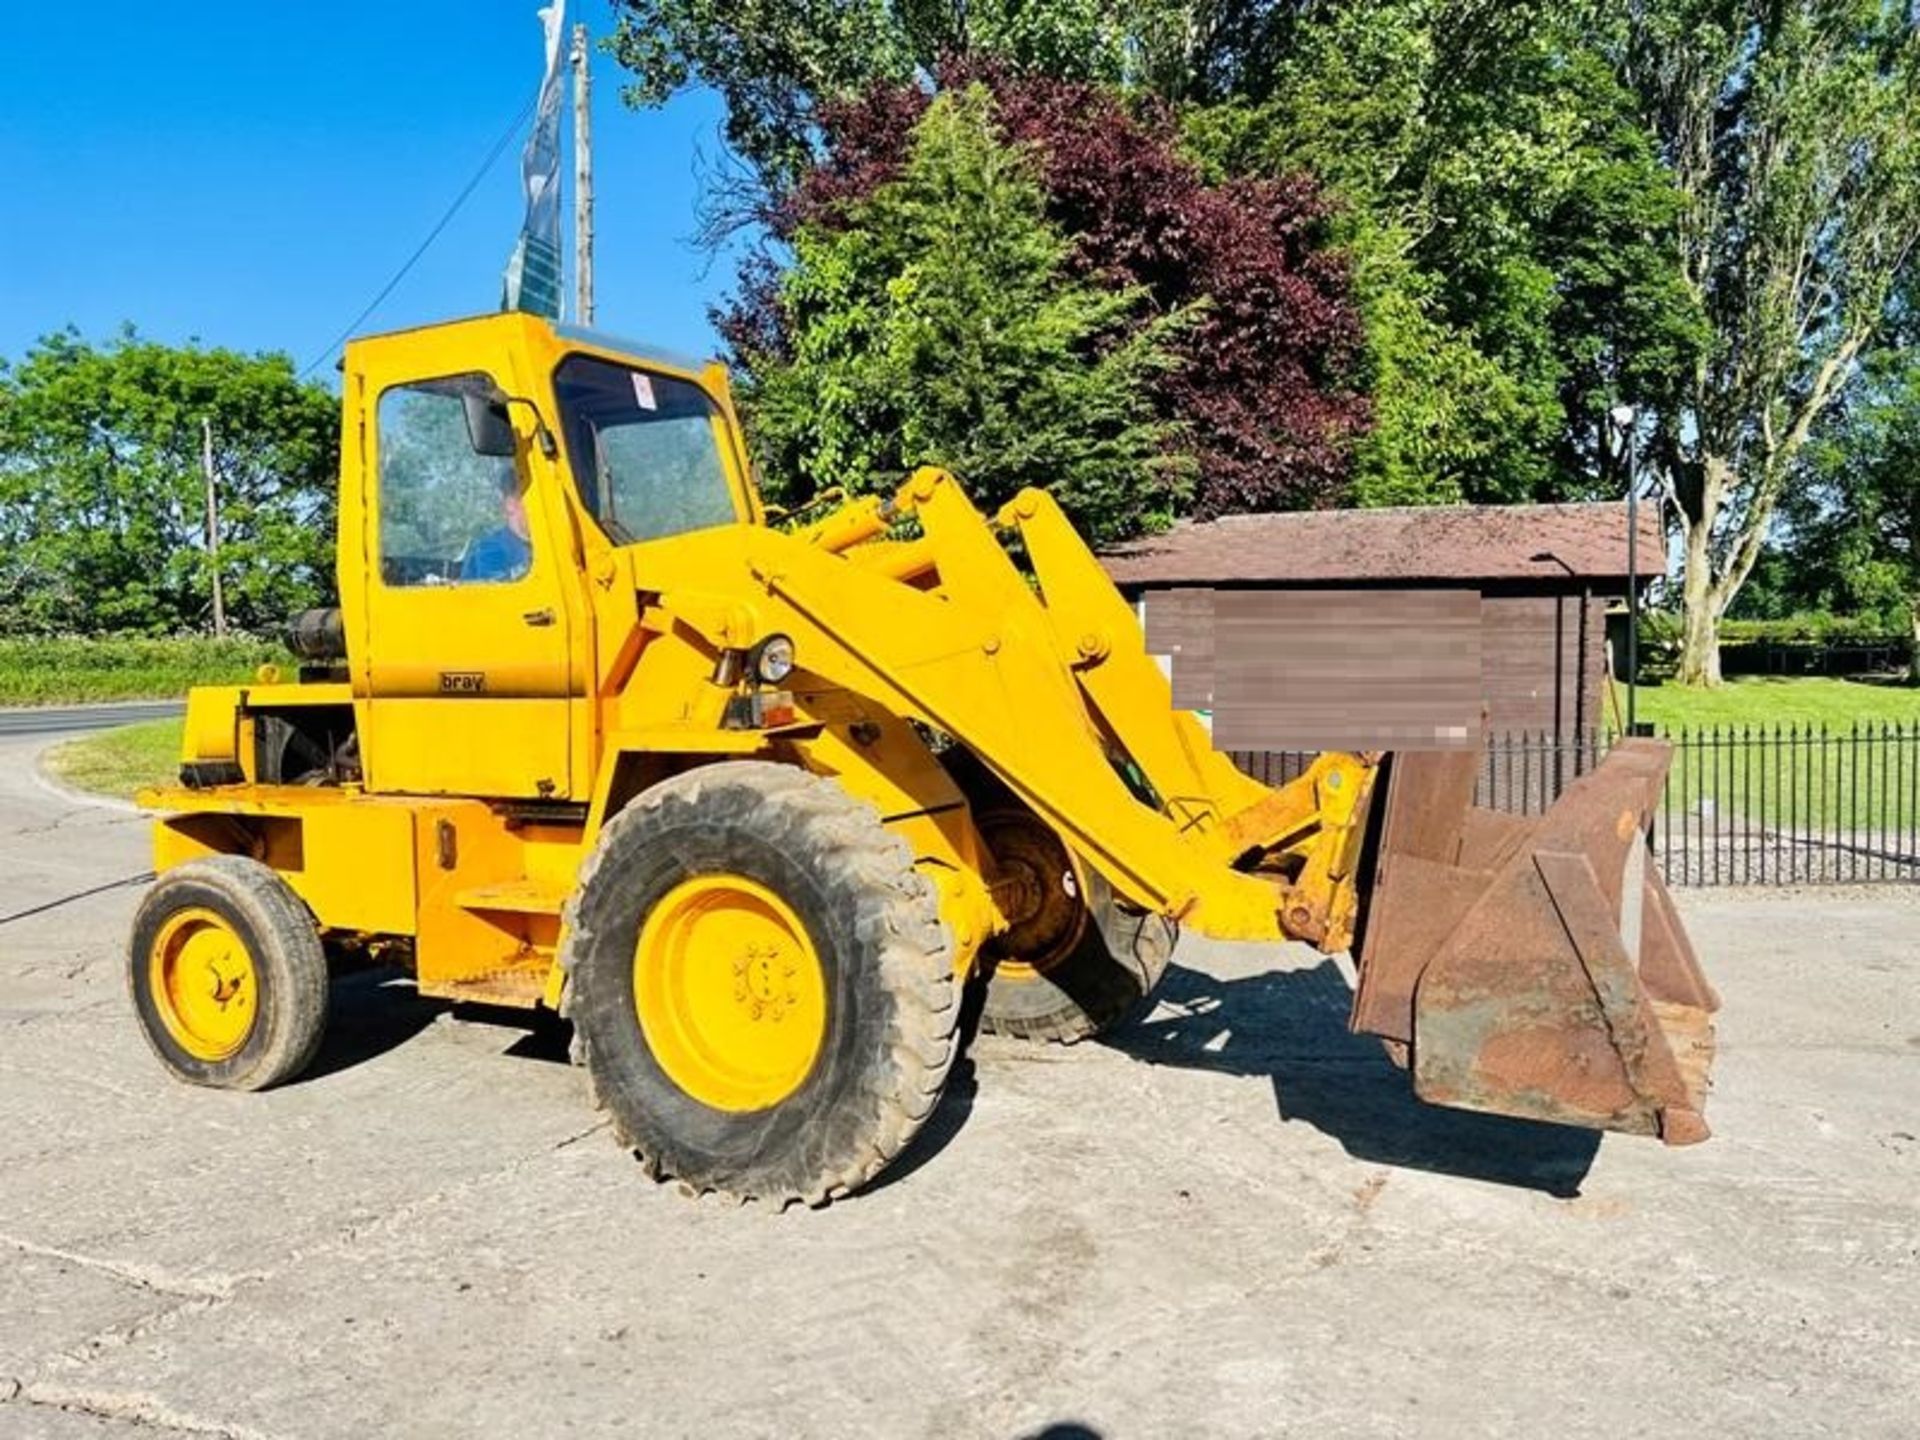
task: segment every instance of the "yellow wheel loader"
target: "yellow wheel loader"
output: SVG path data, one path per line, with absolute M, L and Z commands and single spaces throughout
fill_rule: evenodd
M 873 1180 L 934 1110 L 958 1044 L 963 986 L 980 980 L 987 1028 L 1042 1040 L 1078 1040 L 1119 1024 L 1149 1001 L 1181 925 L 1218 938 L 1306 942 L 1355 957 L 1354 1029 L 1380 1037 L 1422 1098 L 1442 1104 L 1689 1141 L 1700 1139 L 1715 1001 L 1643 842 L 1669 758 L 1660 744 L 1630 740 L 1533 820 L 1475 810 L 1471 754 L 1325 755 L 1277 790 L 1242 775 L 1172 698 L 1133 614 L 1047 493 L 1030 489 L 985 518 L 945 472 L 919 470 L 896 492 L 773 529 L 751 479 L 725 372 L 521 314 L 501 314 L 360 340 L 346 350 L 337 608 L 297 618 L 298 675 L 191 693 L 179 785 L 152 793 L 157 877 L 132 926 L 129 975 L 138 1018 L 164 1065 L 186 1081 L 249 1090 L 293 1078 L 316 1052 L 331 964 L 356 955 L 405 967 L 424 996 L 557 1011 L 569 1019 L 596 1098 L 650 1174 L 740 1196 L 822 1203 Z

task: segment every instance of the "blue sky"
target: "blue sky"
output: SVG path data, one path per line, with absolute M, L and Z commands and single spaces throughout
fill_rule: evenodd
M 0 58 L 0 357 L 16 358 L 37 336 L 70 323 L 99 338 L 129 320 L 153 338 L 285 351 L 304 367 L 370 300 L 426 234 L 537 86 L 542 53 L 536 0 L 485 0 L 433 5 L 348 0 L 308 7 L 223 2 L 101 8 L 5 0 Z M 623 72 L 597 53 L 594 65 L 597 323 L 618 334 L 704 354 L 717 348 L 704 308 L 731 284 L 732 264 L 693 245 L 700 172 L 719 162 L 721 106 L 710 93 L 688 93 L 660 112 L 630 112 L 617 98 Z M 427 254 L 362 329 L 377 329 L 493 309 L 520 217 L 519 133 Z M 570 0 L 567 21 L 584 20 L 598 39 L 612 28 L 607 0 Z

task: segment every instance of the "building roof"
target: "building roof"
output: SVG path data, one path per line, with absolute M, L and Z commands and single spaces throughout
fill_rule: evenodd
M 1181 521 L 1169 531 L 1111 548 L 1100 557 L 1114 581 L 1122 586 L 1243 583 L 1320 583 L 1354 581 L 1619 580 L 1623 585 L 1629 569 L 1626 503 L 1619 501 L 1544 505 L 1410 507 L 1236 515 L 1203 522 Z M 1665 574 L 1665 547 L 1656 505 L 1640 506 L 1638 568 L 1642 578 Z

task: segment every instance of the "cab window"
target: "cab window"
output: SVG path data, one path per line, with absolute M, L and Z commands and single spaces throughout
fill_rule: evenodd
M 735 522 L 739 517 L 720 449 L 725 435 L 721 413 L 700 387 L 683 379 L 583 355 L 572 355 L 562 362 L 555 374 L 556 397 L 580 496 L 605 533 L 618 544 L 654 539 Z
M 532 559 L 523 480 L 501 390 L 487 374 L 466 374 L 391 387 L 380 396 L 377 412 L 380 574 L 390 587 L 511 582 L 528 574 Z

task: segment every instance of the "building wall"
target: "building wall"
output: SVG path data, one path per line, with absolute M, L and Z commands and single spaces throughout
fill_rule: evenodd
M 1481 597 L 1482 683 L 1491 731 L 1573 735 L 1601 726 L 1606 661 L 1603 600 L 1591 596 L 1585 603 L 1585 654 L 1581 651 L 1582 601 L 1578 592 L 1557 594 L 1522 593 L 1488 594 Z
M 1596 597 L 1586 602 L 1584 655 L 1580 595 L 1527 589 L 1355 587 L 1332 589 L 1273 587 L 1148 589 L 1141 598 L 1149 651 L 1167 657 L 1177 705 L 1212 711 L 1215 743 L 1234 751 L 1477 747 L 1482 710 L 1492 731 L 1575 734 L 1599 725 L 1604 669 L 1604 603 Z

